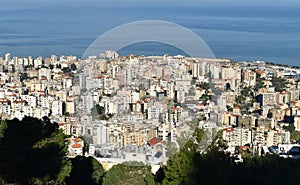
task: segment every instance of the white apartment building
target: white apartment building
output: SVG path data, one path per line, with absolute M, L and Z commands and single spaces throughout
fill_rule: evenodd
M 223 131 L 223 139 L 227 141 L 228 142 L 228 146 L 230 147 L 243 146 L 247 144 L 251 144 L 252 142 L 252 132 L 250 129 L 242 128 L 236 128 L 228 127 L 230 128 L 225 128 Z
M 56 100 L 52 101 L 51 109 L 52 111 L 52 115 L 63 115 L 63 102 L 60 100 Z
M 100 123 L 101 124 L 94 124 L 93 127 L 93 144 L 96 145 L 103 145 L 107 144 L 107 129 L 104 125 Z
M 160 112 L 160 108 L 158 107 L 149 107 L 147 110 L 147 119 L 150 120 L 158 120 L 159 118 Z
M 95 103 L 93 96 L 91 94 L 87 94 L 82 96 L 83 110 L 87 112 L 90 112 L 93 107 L 94 107 Z

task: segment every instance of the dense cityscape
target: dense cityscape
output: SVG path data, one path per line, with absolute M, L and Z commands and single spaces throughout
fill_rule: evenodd
M 251 155 L 264 155 L 271 152 L 286 157 L 298 158 L 299 150 L 297 131 L 300 131 L 299 68 L 275 65 L 261 61 L 253 62 L 235 62 L 225 59 L 215 59 L 193 58 L 178 56 L 119 56 L 115 51 L 107 51 L 99 57 L 92 56 L 84 60 L 78 59 L 74 56 L 57 56 L 53 55 L 49 58 L 14 57 L 7 53 L 4 58 L 0 58 L 1 68 L 0 110 L 1 118 L 10 120 L 16 118 L 20 120 L 27 116 L 41 119 L 46 116 L 50 118 L 51 122 L 56 122 L 65 135 L 69 136 L 69 157 L 75 157 L 79 155 L 93 156 L 108 169 L 114 165 L 129 161 L 135 161 L 150 165 L 158 171 L 160 164 L 165 163 L 170 155 L 182 148 L 197 127 L 206 130 L 209 134 L 206 143 L 213 141 L 216 132 L 222 132 L 222 137 L 226 142 L 228 147 L 226 151 L 233 155 L 247 151 Z M 84 141 L 89 147 L 88 151 L 84 151 Z M 202 150 L 209 145 L 204 143 Z

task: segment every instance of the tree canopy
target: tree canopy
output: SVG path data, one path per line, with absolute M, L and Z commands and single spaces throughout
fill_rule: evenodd
M 57 184 L 78 185 L 83 184 L 94 185 L 98 185 L 102 184 L 107 185 L 113 184 L 148 185 L 160 184 L 164 185 L 169 184 L 175 185 L 211 184 L 226 184 L 230 185 L 241 184 L 247 185 L 254 184 L 300 184 L 300 177 L 297 172 L 300 171 L 300 160 L 285 159 L 275 155 L 268 155 L 261 157 L 246 156 L 243 163 L 235 163 L 234 158 L 225 153 L 226 143 L 222 138 L 220 133 L 204 151 L 199 152 L 201 141 L 205 136 L 205 131 L 201 129 L 197 128 L 192 136 L 188 141 L 185 146 L 181 147 L 180 151 L 169 158 L 166 165 L 162 165 L 160 169 L 155 176 L 152 174 L 150 166 L 134 163 L 127 163 L 115 165 L 107 172 L 104 171 L 100 163 L 92 157 L 78 157 L 71 159 L 66 159 L 66 146 L 64 142 L 65 137 L 56 124 L 51 123 L 47 117 L 41 120 L 34 118 L 25 117 L 22 121 L 16 119 L 8 121 L 0 121 L 0 180 L 1 184 L 33 184 L 37 185 L 41 184 Z
M 49 119 L 45 118 L 41 120 L 34 118 L 25 117 L 22 121 L 15 119 L 7 121 L 1 121 L 0 130 L 0 176 L 4 182 L 20 184 L 63 184 L 64 179 L 68 176 L 71 170 L 71 163 L 65 158 L 66 154 L 66 147 L 64 143 L 64 136 L 62 132 L 57 129 L 58 128 L 57 124 L 52 124 Z
M 300 160 L 287 159 L 281 158 L 276 155 L 267 155 L 264 157 L 256 156 L 258 157 L 249 157 L 245 158 L 243 163 L 235 163 L 234 158 L 223 152 L 226 147 L 226 143 L 221 138 L 219 134 L 209 147 L 205 150 L 207 151 L 203 153 L 196 152 L 197 146 L 203 135 L 203 131 L 199 129 L 196 129 L 193 142 L 189 141 L 185 147 L 180 152 L 173 156 L 168 160 L 167 165 L 161 167 L 155 178 L 157 183 L 160 183 L 164 185 L 170 184 L 175 185 L 180 185 L 185 184 L 189 185 L 208 184 L 237 185 L 264 184 L 300 184 L 300 179 L 298 172 L 300 169 Z
M 78 156 L 78 157 L 71 159 L 72 165 L 72 170 L 70 176 L 66 179 L 66 183 L 69 185 L 84 185 L 82 184 L 95 185 L 102 184 L 102 179 L 105 172 L 102 166 L 97 160 L 92 157 L 88 157 Z
M 37 185 L 52 184 L 68 184 L 72 185 L 81 184 L 79 185 L 86 184 L 93 185 L 102 184 L 102 179 L 105 172 L 100 163 L 95 159 L 91 157 L 84 157 L 82 156 L 71 159 L 66 158 L 67 146 L 65 143 L 65 135 L 58 128 L 58 124 L 50 122 L 49 118 L 45 117 L 41 120 L 36 118 L 25 117 L 22 121 L 15 119 L 0 122 L 0 180 L 1 184 L 9 183 L 18 184 L 33 184 Z
M 155 183 L 154 178 L 151 172 L 150 166 L 144 166 L 143 164 L 139 165 L 137 165 L 122 163 L 124 164 L 119 164 L 112 167 L 107 173 L 104 177 L 103 181 L 103 185 L 119 184 L 126 185 L 154 185 Z

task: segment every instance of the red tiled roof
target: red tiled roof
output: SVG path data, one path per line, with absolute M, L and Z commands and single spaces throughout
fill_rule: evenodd
M 4 98 L 0 98 L 0 102 L 2 103 L 6 102 L 4 103 L 7 103 L 10 101 L 8 99 Z
M 229 132 L 233 132 L 234 130 L 235 129 L 231 127 L 229 128 L 225 128 L 224 131 L 226 131 L 228 133 Z
M 256 72 L 261 75 L 265 73 L 264 72 L 260 70 L 257 70 Z
M 81 148 L 82 147 L 81 144 L 76 143 L 72 145 L 72 148 Z
M 62 126 L 66 124 L 63 122 L 60 122 L 56 123 L 60 126 Z
M 240 146 L 241 149 L 244 150 L 250 149 L 250 147 L 248 146 Z
M 13 103 L 25 103 L 27 101 L 20 99 L 16 100 L 14 100 Z
M 147 142 L 152 146 L 154 146 L 159 143 L 162 143 L 162 140 L 156 137 L 153 138 Z
M 173 106 L 172 111 L 176 111 L 180 109 L 175 107 L 174 107 Z

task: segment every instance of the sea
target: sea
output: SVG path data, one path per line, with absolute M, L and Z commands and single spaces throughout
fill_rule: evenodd
M 14 56 L 40 56 L 47 57 L 53 54 L 60 55 L 76 55 L 79 59 L 91 43 L 101 35 L 118 26 L 135 21 L 146 20 L 157 20 L 168 21 L 183 26 L 198 35 L 209 47 L 217 58 L 226 58 L 236 61 L 264 61 L 296 66 L 300 66 L 300 4 L 296 1 L 285 1 L 255 0 L 251 1 L 225 0 L 204 0 L 151 0 L 68 0 L 1 0 L 0 5 L 0 57 L 9 52 Z M 141 55 L 186 55 L 185 52 L 171 45 L 157 42 L 144 42 L 133 44 L 120 49 L 118 53 L 122 55 L 134 54 Z

